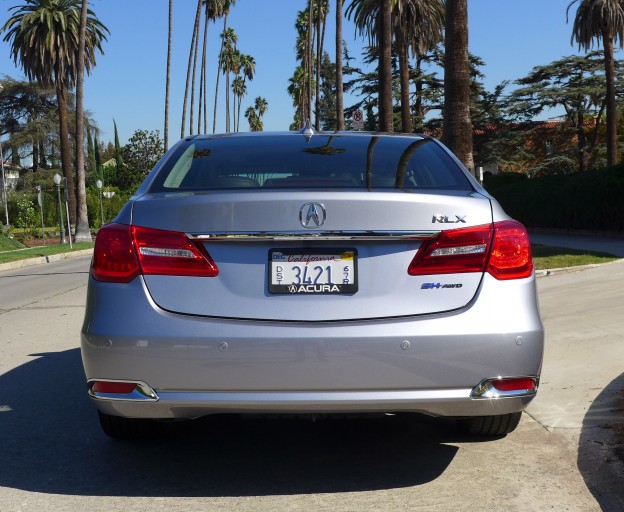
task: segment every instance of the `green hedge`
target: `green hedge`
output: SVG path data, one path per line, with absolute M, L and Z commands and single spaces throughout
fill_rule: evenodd
M 624 164 L 613 167 L 568 175 L 556 175 L 527 179 L 524 175 L 507 173 L 489 178 L 485 184 L 486 189 L 496 198 L 507 213 L 530 228 L 539 228 L 624 232 Z

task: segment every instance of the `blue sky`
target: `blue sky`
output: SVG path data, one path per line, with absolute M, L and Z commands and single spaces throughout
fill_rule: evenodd
M 117 121 L 122 145 L 138 129 L 163 131 L 168 19 L 168 0 L 91 0 L 91 7 L 111 32 L 95 68 L 85 84 L 85 108 L 91 112 L 102 132 L 100 140 L 107 141 L 113 139 L 113 118 Z M 469 50 L 483 59 L 486 89 L 491 90 L 503 80 L 514 80 L 527 74 L 534 66 L 548 63 L 563 56 L 578 53 L 577 47 L 570 44 L 571 23 L 566 24 L 566 9 L 570 0 L 469 0 Z M 306 0 L 238 0 L 227 22 L 238 34 L 238 47 L 242 52 L 253 55 L 256 61 L 256 77 L 248 86 L 248 94 L 243 103 L 243 111 L 258 95 L 268 99 L 269 108 L 264 118 L 264 130 L 286 130 L 292 121 L 293 113 L 292 101 L 285 90 L 296 64 L 294 50 L 295 36 L 294 23 L 297 11 L 304 8 Z M 188 53 L 196 4 L 195 0 L 174 0 L 174 21 L 169 143 L 174 143 L 179 137 Z M 213 101 L 216 75 L 216 60 L 222 23 L 209 25 L 208 52 L 208 98 Z M 352 24 L 344 20 L 343 35 L 357 66 L 364 41 L 356 35 Z M 0 41 L 0 74 L 20 79 L 23 75 L 10 58 L 8 44 Z M 334 18 L 330 13 L 325 46 L 334 59 Z M 10 7 L 20 4 L 20 0 L 0 0 L 0 26 L 8 19 Z M 217 117 L 217 131 L 224 131 L 224 108 L 221 104 Z M 240 130 L 248 130 L 248 123 L 242 118 Z M 212 105 L 209 109 L 209 126 L 212 122 Z M 333 13 L 334 0 L 329 1 Z

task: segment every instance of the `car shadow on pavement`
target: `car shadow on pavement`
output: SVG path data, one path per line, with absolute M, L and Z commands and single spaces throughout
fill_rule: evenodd
M 124 496 L 240 496 L 357 491 L 407 487 L 431 482 L 442 474 L 454 458 L 459 448 L 445 444 L 457 440 L 452 423 L 427 420 L 421 421 L 409 416 L 386 416 L 377 418 L 308 420 L 253 418 L 218 416 L 189 422 L 167 423 L 158 436 L 150 436 L 135 442 L 115 442 L 101 433 L 95 410 L 87 399 L 79 349 L 64 352 L 32 354 L 33 360 L 0 376 L 0 486 L 53 494 Z
M 604 511 L 624 511 L 624 441 L 624 372 L 608 385 L 592 403 L 583 420 L 583 424 L 579 440 L 578 459 L 578 467 L 588 487 Z

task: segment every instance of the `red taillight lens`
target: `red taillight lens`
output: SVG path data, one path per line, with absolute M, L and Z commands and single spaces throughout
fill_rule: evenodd
M 523 225 L 515 221 L 505 221 L 495 224 L 495 236 L 487 271 L 497 279 L 504 280 L 525 278 L 531 276 L 533 271 L 533 265 L 531 249 L 529 237 L 526 229 Z
M 133 226 L 132 230 L 141 269 L 144 275 L 169 275 L 207 277 L 214 277 L 218 275 L 218 268 L 202 245 L 196 245 L 183 233 Z
M 140 271 L 128 225 L 114 224 L 102 226 L 98 233 L 95 244 L 93 262 L 91 271 L 94 278 L 100 281 L 125 283 L 130 281 L 139 275 Z
M 130 394 L 136 389 L 137 385 L 136 383 L 128 382 L 115 382 L 97 381 L 91 384 L 91 391 L 96 393 L 113 394 Z
M 475 227 L 443 231 L 435 239 L 424 242 L 409 266 L 408 273 L 413 276 L 423 275 L 477 272 L 484 272 L 493 234 L 493 229 L 491 225 L 484 225 Z
M 110 282 L 127 283 L 140 274 L 147 275 L 166 275 L 212 277 L 218 275 L 218 268 L 202 245 L 196 245 L 188 239 L 184 233 L 118 224 L 108 224 L 99 231 L 96 240 L 92 269 L 92 275 L 96 280 Z
M 537 384 L 536 379 L 532 378 L 513 378 L 511 379 L 506 379 L 492 380 L 491 383 L 494 388 L 499 391 L 505 392 L 512 391 L 532 391 L 537 389 Z
M 503 221 L 494 224 L 454 230 L 442 231 L 437 238 L 424 242 L 408 268 L 408 272 L 411 276 L 476 272 L 486 271 L 499 280 L 517 279 L 530 277 L 533 271 L 533 265 L 529 238 L 525 226 L 515 221 Z

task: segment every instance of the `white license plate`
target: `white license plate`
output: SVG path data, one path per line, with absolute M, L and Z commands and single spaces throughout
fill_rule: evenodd
M 358 291 L 357 270 L 357 252 L 353 249 L 310 250 L 302 249 L 274 249 L 269 252 L 269 292 L 277 294 L 350 294 Z

